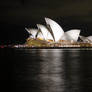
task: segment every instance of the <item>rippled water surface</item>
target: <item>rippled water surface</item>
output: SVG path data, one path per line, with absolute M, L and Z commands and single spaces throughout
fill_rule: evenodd
M 84 49 L 0 49 L 1 63 L 0 72 L 1 70 L 1 81 L 3 92 L 6 90 L 12 92 L 92 92 L 92 49 L 87 49 L 88 48 Z

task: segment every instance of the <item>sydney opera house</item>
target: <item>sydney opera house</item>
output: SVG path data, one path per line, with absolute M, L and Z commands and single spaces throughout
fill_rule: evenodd
M 69 46 L 74 47 L 81 47 L 85 46 L 92 47 L 92 36 L 84 37 L 85 36 L 80 36 L 80 34 L 81 30 L 79 29 L 73 29 L 69 30 L 66 32 L 64 32 L 63 28 L 56 22 L 53 20 L 49 18 L 45 18 L 46 26 L 41 24 L 37 24 L 37 29 L 29 28 L 25 28 L 25 30 L 29 33 L 29 37 L 26 42 L 26 43 L 28 46 L 32 46 L 36 47 L 37 46 L 42 47 L 40 46 L 51 47 L 71 47 Z

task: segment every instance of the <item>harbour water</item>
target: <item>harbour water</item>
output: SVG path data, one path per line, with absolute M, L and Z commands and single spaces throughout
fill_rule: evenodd
M 1 85 L 1 87 L 3 91 L 2 92 L 8 91 L 11 92 L 92 92 L 92 49 L 90 48 L 85 48 L 67 49 L 69 48 L 63 49 L 23 49 L 17 48 L 19 49 L 13 48 L 3 48 L 5 49 L 0 49 L 0 58 L 1 56 L 0 65 L 0 74 L 1 78 L 0 79 L 2 87 Z

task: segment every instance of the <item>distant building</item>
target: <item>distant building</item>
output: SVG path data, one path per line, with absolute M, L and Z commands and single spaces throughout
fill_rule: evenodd
M 84 42 L 92 42 L 92 36 L 84 37 L 85 36 L 80 36 L 80 34 L 81 30 L 77 29 L 73 29 L 66 32 L 64 32 L 63 28 L 57 23 L 53 20 L 49 18 L 45 18 L 46 24 L 46 26 L 39 24 L 37 24 L 38 29 L 31 29 L 25 28 L 29 34 L 31 36 L 28 38 L 32 38 L 36 39 L 37 38 L 43 40 L 57 42 L 65 42 L 63 41 L 68 42 L 66 41 L 73 42 L 77 42 L 79 37 L 80 37 L 80 39 Z

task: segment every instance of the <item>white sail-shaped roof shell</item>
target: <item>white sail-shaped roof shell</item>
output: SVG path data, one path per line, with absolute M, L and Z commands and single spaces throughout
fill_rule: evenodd
M 53 38 L 50 32 L 44 25 L 38 24 L 37 25 L 38 29 L 40 30 L 45 40 L 49 40 L 47 39 L 53 40 Z M 38 34 L 39 36 L 39 33 Z
M 44 39 L 45 39 L 41 31 L 38 31 L 37 34 L 37 38 Z
M 92 36 L 88 36 L 87 38 L 92 42 Z
M 80 39 L 84 42 L 90 42 L 90 41 L 87 37 L 83 36 L 80 36 Z
M 64 33 L 64 34 L 61 38 L 61 40 L 70 40 L 71 42 L 71 40 L 76 41 L 77 41 L 80 33 L 80 30 L 74 29 L 72 30 L 70 30 Z
M 60 40 L 60 39 L 64 34 L 64 32 L 60 25 L 51 19 L 47 18 L 45 18 L 45 20 L 47 24 L 47 26 L 48 24 L 54 36 L 54 39 L 56 42 Z
M 80 39 L 84 42 L 92 42 L 92 36 L 84 37 L 85 36 L 80 36 Z
M 38 29 L 29 29 L 25 28 L 27 31 L 31 36 L 31 37 L 36 38 L 36 35 L 38 31 Z

